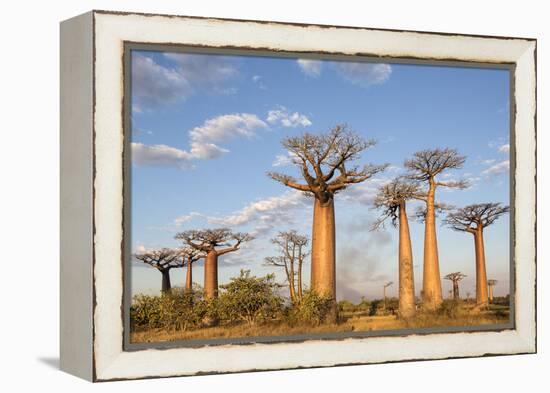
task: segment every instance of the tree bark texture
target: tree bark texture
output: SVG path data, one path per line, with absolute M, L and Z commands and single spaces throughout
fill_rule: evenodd
M 315 198 L 313 222 L 312 235 L 311 274 L 311 288 L 318 294 L 322 296 L 333 298 L 333 306 L 331 312 L 327 318 L 327 322 L 332 323 L 336 322 L 337 318 L 336 289 L 336 282 L 335 277 L 336 273 L 335 256 L 335 224 L 334 201 L 332 197 L 324 204 L 317 198 Z
M 192 263 L 189 261 L 188 260 L 187 267 L 186 276 L 185 291 L 187 292 L 191 292 L 192 290 Z
M 168 293 L 171 289 L 170 272 L 169 268 L 165 270 L 161 270 L 162 278 L 162 286 L 161 291 L 164 295 L 164 293 Z
M 213 299 L 218 297 L 218 253 L 214 250 L 210 250 L 207 254 L 205 258 L 204 271 L 204 287 L 205 297 L 208 299 Z
M 486 269 L 485 260 L 484 246 L 483 231 L 483 227 L 479 226 L 476 230 L 474 234 L 475 245 L 476 267 L 476 302 L 478 306 L 486 306 L 488 303 L 488 290 Z
M 321 295 L 335 297 L 335 226 L 334 203 L 332 198 L 326 204 L 322 204 L 318 199 L 315 199 L 313 222 L 312 241 L 311 268 L 311 288 Z
M 410 318 L 414 316 L 416 311 L 415 306 L 414 275 L 412 250 L 409 227 L 406 210 L 406 205 L 404 201 L 399 208 L 399 313 L 402 318 Z
M 435 209 L 435 185 L 433 181 L 430 181 L 430 185 L 427 197 L 427 209 L 425 221 L 424 256 L 423 287 L 423 307 L 430 311 L 436 310 L 442 302 L 442 293 L 438 254 L 436 230 Z

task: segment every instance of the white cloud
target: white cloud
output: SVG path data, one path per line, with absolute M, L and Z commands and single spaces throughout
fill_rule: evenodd
M 186 215 L 180 216 L 174 219 L 174 222 L 173 222 L 176 227 L 180 227 L 184 224 L 198 217 L 202 217 L 204 216 L 200 213 L 196 212 L 192 212 Z
M 304 115 L 297 112 L 290 113 L 288 109 L 283 106 L 278 106 L 277 109 L 270 110 L 267 117 L 266 121 L 272 125 L 279 124 L 285 127 L 290 127 L 294 128 L 299 126 L 306 127 L 312 125 L 312 123 L 307 116 Z
M 218 146 L 213 142 L 220 142 L 238 136 L 250 137 L 254 135 L 258 129 L 267 128 L 267 124 L 253 114 L 244 113 L 219 116 L 205 121 L 201 126 L 193 128 L 189 133 L 192 157 L 199 159 L 210 159 L 218 157 L 223 154 L 229 151 Z
M 504 153 L 508 153 L 510 149 L 510 147 L 509 143 L 505 143 L 507 144 L 504 144 L 499 147 L 499 151 Z
M 387 64 L 381 63 L 351 62 L 334 62 L 335 66 L 338 73 L 345 79 L 354 84 L 362 87 L 366 87 L 377 84 L 381 84 L 385 82 L 389 79 L 392 72 L 391 66 Z
M 220 217 L 206 217 L 209 224 L 229 227 L 253 224 L 255 228 L 250 232 L 255 236 L 269 232 L 273 228 L 278 227 L 282 224 L 289 224 L 293 222 L 295 218 L 297 209 L 303 211 L 308 199 L 300 192 L 293 190 L 280 195 L 268 198 L 250 203 L 243 208 L 226 216 Z
M 320 76 L 322 68 L 322 61 L 318 60 L 304 59 L 299 59 L 298 58 L 297 63 L 303 73 L 311 77 L 315 78 Z
M 289 151 L 288 150 L 286 155 L 282 154 L 276 156 L 274 161 L 272 164 L 273 167 L 280 167 L 287 166 L 294 163 L 296 156 L 295 154 Z
M 494 176 L 508 172 L 510 167 L 509 162 L 509 160 L 505 160 L 493 165 L 487 169 L 483 171 L 482 172 L 483 175 L 490 176 Z
M 263 81 L 263 78 L 259 75 L 255 75 L 251 78 L 253 82 L 253 83 L 257 85 L 258 88 L 262 90 L 266 90 L 267 88 L 267 87 Z
M 192 168 L 192 160 L 201 159 L 214 159 L 230 151 L 220 146 L 213 142 L 221 142 L 239 136 L 250 137 L 254 136 L 257 130 L 269 127 L 266 123 L 253 114 L 242 113 L 222 115 L 205 121 L 201 126 L 196 127 L 189 131 L 189 135 L 190 151 L 186 151 L 165 145 L 147 145 L 140 143 L 132 143 L 133 162 L 138 165 L 171 166 L 175 166 L 181 169 L 187 169 Z
M 187 152 L 170 146 L 160 144 L 158 145 L 147 145 L 140 143 L 134 143 L 131 144 L 132 150 L 132 162 L 137 165 L 162 166 L 174 166 L 184 170 L 192 167 L 191 159 L 192 159 L 191 155 Z
M 157 63 L 150 57 L 137 55 L 133 57 L 132 66 L 132 92 L 135 97 L 143 102 L 147 106 L 155 106 L 168 103 L 172 103 L 178 100 L 186 98 L 191 92 L 191 87 L 187 79 L 175 69 L 168 68 Z M 143 109 L 142 105 L 135 104 L 141 113 Z
M 177 66 L 179 72 L 187 79 L 195 83 L 201 83 L 213 85 L 219 84 L 235 76 L 238 72 L 233 60 L 226 56 L 199 54 L 171 53 L 165 53 L 164 57 L 174 62 Z
M 221 56 L 173 53 L 167 53 L 163 56 L 174 64 L 170 65 L 161 64 L 152 57 L 141 55 L 135 55 L 132 60 L 132 92 L 136 99 L 135 108 L 139 108 L 135 113 L 141 113 L 144 109 L 173 103 L 184 100 L 192 94 L 195 87 L 200 86 L 211 89 L 216 94 L 236 94 L 236 88 L 225 88 L 220 86 L 238 73 L 233 61 L 227 57 Z

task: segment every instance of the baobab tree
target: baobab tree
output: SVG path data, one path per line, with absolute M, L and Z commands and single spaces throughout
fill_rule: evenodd
M 162 280 L 161 293 L 165 294 L 171 290 L 170 270 L 174 268 L 179 268 L 183 266 L 181 259 L 178 259 L 179 251 L 175 249 L 166 248 L 162 248 L 157 250 L 148 250 L 134 254 L 134 258 L 155 268 L 162 274 Z
M 488 292 L 489 302 L 491 303 L 493 302 L 494 294 L 494 287 L 498 282 L 497 280 L 493 279 L 489 279 L 487 283 L 488 283 Z
M 452 297 L 455 301 L 460 299 L 459 288 L 459 283 L 462 279 L 466 277 L 466 275 L 460 272 L 454 272 L 446 275 L 444 278 L 451 281 L 453 286 L 452 289 Z
M 365 139 L 348 129 L 346 125 L 337 125 L 326 134 L 317 135 L 306 133 L 300 136 L 287 138 L 282 141 L 282 145 L 289 151 L 293 158 L 293 163 L 298 167 L 305 182 L 301 182 L 289 175 L 270 172 L 268 176 L 284 185 L 312 196 L 314 200 L 311 259 L 311 289 L 319 294 L 333 299 L 333 314 L 328 321 L 334 321 L 337 316 L 336 298 L 335 259 L 335 230 L 334 195 L 352 185 L 363 182 L 384 169 L 387 165 L 366 165 L 361 168 L 350 164 L 358 158 L 362 152 L 375 145 L 375 141 Z
M 447 148 L 439 149 L 424 150 L 414 153 L 412 158 L 405 161 L 404 165 L 409 171 L 407 177 L 412 180 L 428 184 L 425 196 L 416 198 L 426 203 L 424 246 L 423 285 L 423 307 L 430 311 L 438 308 L 442 301 L 441 282 L 436 231 L 436 208 L 435 195 L 438 187 L 459 188 L 465 188 L 468 184 L 464 181 L 441 181 L 436 178 L 447 169 L 461 169 L 465 161 L 465 157 L 458 154 L 457 150 Z
M 242 243 L 251 240 L 251 236 L 245 233 L 236 233 L 227 228 L 217 228 L 219 229 L 190 230 L 179 233 L 175 236 L 176 239 L 184 241 L 187 245 L 200 252 L 205 254 L 204 273 L 204 286 L 205 298 L 210 299 L 217 298 L 218 294 L 218 257 L 231 252 L 237 251 Z
M 283 267 L 284 269 L 288 284 L 290 298 L 292 303 L 295 303 L 302 299 L 303 292 L 302 275 L 303 265 L 306 259 L 309 255 L 307 248 L 309 241 L 307 237 L 298 234 L 294 229 L 293 231 L 279 232 L 277 236 L 270 241 L 278 247 L 280 255 L 265 258 L 266 264 L 279 267 Z
M 398 226 L 399 232 L 399 254 L 398 258 L 399 274 L 399 315 L 403 318 L 410 318 L 414 316 L 416 311 L 415 299 L 413 258 L 408 219 L 406 209 L 406 202 L 421 195 L 421 192 L 418 185 L 406 181 L 398 178 L 383 186 L 379 189 L 374 201 L 374 208 L 382 210 L 382 214 L 373 226 L 373 229 L 379 229 L 389 218 L 394 227 Z
M 476 302 L 478 306 L 486 306 L 488 303 L 488 286 L 485 260 L 484 241 L 484 229 L 492 224 L 501 216 L 509 212 L 509 206 L 505 206 L 500 203 L 483 203 L 470 205 L 456 210 L 448 214 L 445 220 L 446 224 L 456 231 L 471 233 L 474 237 L 476 265 Z
M 192 292 L 193 278 L 192 270 L 193 268 L 193 264 L 206 256 L 204 252 L 190 246 L 186 246 L 180 249 L 180 256 L 182 265 L 187 267 L 186 268 L 185 292 Z

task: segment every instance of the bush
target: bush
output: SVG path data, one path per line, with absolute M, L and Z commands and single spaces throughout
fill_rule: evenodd
M 313 290 L 307 290 L 303 292 L 302 299 L 288 309 L 287 316 L 289 324 L 302 324 L 319 325 L 326 320 L 330 313 L 334 311 L 334 299 L 331 297 L 322 296 Z
M 460 309 L 460 301 L 458 301 L 453 299 L 451 300 L 444 300 L 441 304 L 437 311 L 438 315 L 445 316 L 449 318 L 455 318 L 459 315 Z
M 281 314 L 283 302 L 282 298 L 277 292 L 279 285 L 275 283 L 275 278 L 274 274 L 269 274 L 264 277 L 251 276 L 250 270 L 240 270 L 240 276 L 232 278 L 228 284 L 222 285 L 220 295 L 215 304 L 216 312 L 221 319 L 232 321 L 243 321 L 250 325 L 254 325 L 260 322 L 271 320 L 277 317 Z
M 132 330 L 139 328 L 146 328 L 150 329 L 161 328 L 168 330 L 186 330 L 190 328 L 195 328 L 200 326 L 209 309 L 209 303 L 204 300 L 202 291 L 196 290 L 190 293 L 180 289 L 172 289 L 169 293 L 159 296 L 138 295 L 134 297 L 130 310 L 132 326 Z

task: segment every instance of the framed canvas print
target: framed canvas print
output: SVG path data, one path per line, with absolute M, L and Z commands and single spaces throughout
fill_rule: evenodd
M 536 351 L 536 266 L 535 243 L 536 207 L 536 39 L 451 34 L 94 11 L 61 23 L 61 368 L 67 372 L 95 381 L 466 357 L 531 353 Z

